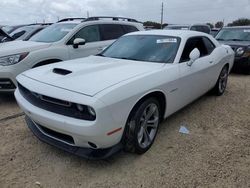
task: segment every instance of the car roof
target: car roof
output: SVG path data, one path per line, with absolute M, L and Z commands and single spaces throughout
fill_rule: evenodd
M 128 35 L 159 35 L 168 36 L 179 37 L 185 39 L 183 38 L 188 38 L 198 36 L 209 36 L 208 34 L 201 32 L 194 31 L 188 30 L 151 30 L 147 31 L 141 31 L 125 34 Z

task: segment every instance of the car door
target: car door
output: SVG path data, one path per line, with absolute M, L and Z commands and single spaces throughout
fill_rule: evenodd
M 99 27 L 99 25 L 88 25 L 90 26 L 86 26 L 80 30 L 71 38 L 67 44 L 71 60 L 72 59 L 86 57 L 90 55 L 95 55 L 99 53 L 100 49 L 100 48 L 104 46 L 105 41 L 101 41 L 101 37 Z M 74 48 L 73 46 L 73 42 L 76 38 L 85 39 L 86 43 L 85 45 L 79 45 L 78 48 Z
M 179 81 L 179 96 L 180 100 L 179 103 L 184 106 L 189 103 L 196 99 L 200 96 L 206 93 L 209 89 L 211 81 L 210 71 L 212 66 L 212 59 L 205 45 L 202 37 L 193 37 L 188 39 L 185 46 L 180 60 L 179 67 L 180 80 Z M 186 63 L 190 62 L 189 55 L 193 49 L 194 49 L 197 48 L 200 52 L 200 58 L 199 58 L 190 66 Z

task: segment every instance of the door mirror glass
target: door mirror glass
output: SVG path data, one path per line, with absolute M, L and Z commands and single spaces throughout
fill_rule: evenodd
M 192 50 L 189 56 L 190 60 L 188 63 L 188 66 L 191 66 L 199 57 L 200 59 L 200 51 L 196 48 Z
M 80 44 L 81 45 L 85 45 L 86 44 L 86 40 L 81 38 L 78 38 L 74 39 L 73 43 L 73 47 L 76 48 L 78 48 Z

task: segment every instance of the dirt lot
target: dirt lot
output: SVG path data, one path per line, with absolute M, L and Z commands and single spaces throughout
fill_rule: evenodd
M 162 124 L 155 142 L 150 151 L 141 156 L 131 154 L 123 152 L 105 161 L 88 161 L 72 155 L 40 142 L 32 134 L 25 125 L 23 116 L 18 117 L 6 120 L 5 117 L 17 114 L 21 112 L 18 108 L 13 97 L 9 97 L 5 95 L 0 95 L 0 120 L 0 129 L 0 187 L 110 187 L 245 187 L 250 187 L 250 76 L 238 75 L 231 75 L 228 88 L 224 96 L 218 97 L 207 95 L 198 100 L 181 111 L 172 116 Z M 185 123 L 190 132 L 188 135 L 178 133 L 181 123 Z

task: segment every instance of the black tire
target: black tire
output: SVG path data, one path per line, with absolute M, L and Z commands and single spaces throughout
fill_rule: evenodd
M 145 153 L 152 145 L 154 141 L 157 134 L 160 120 L 160 106 L 158 101 L 154 98 L 148 98 L 139 105 L 132 111 L 126 126 L 124 138 L 124 146 L 126 151 L 141 154 Z M 146 113 L 154 109 L 155 109 L 155 111 L 149 119 L 147 118 L 150 114 L 149 112 L 147 117 Z M 153 121 L 156 122 L 152 124 Z M 149 142 L 146 141 L 148 140 Z
M 228 66 L 224 66 L 221 71 L 219 77 L 215 86 L 213 89 L 214 94 L 218 96 L 219 96 L 223 95 L 226 89 L 227 85 L 228 77 L 229 73 L 228 68 L 229 70 Z

